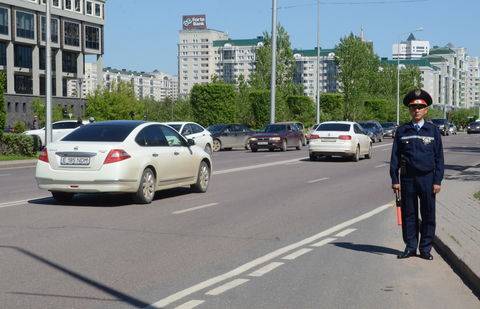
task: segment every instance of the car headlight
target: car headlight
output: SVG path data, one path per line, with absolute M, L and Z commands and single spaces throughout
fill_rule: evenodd
M 280 141 L 281 138 L 279 137 L 270 137 L 269 140 L 272 141 Z
M 257 141 L 257 138 L 251 137 L 253 138 L 248 139 L 251 141 Z

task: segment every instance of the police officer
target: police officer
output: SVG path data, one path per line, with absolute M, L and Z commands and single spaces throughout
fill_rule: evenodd
M 430 253 L 435 232 L 435 195 L 441 191 L 441 183 L 444 173 L 444 166 L 443 149 L 440 131 L 435 125 L 424 120 L 428 112 L 428 108 L 432 103 L 432 98 L 426 91 L 418 89 L 408 93 L 402 102 L 408 107 L 412 121 L 399 127 L 396 131 L 392 149 L 390 165 L 390 174 L 394 193 L 401 194 L 402 206 L 402 229 L 403 239 L 406 245 L 404 252 L 398 255 L 399 259 L 407 258 L 416 255 L 418 246 L 420 257 L 427 260 L 434 259 Z M 419 224 L 418 207 L 420 201 L 421 224 Z

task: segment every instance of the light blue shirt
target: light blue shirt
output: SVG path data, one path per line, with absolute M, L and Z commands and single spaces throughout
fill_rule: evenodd
M 421 119 L 418 123 L 414 122 L 413 123 L 414 127 L 417 126 L 418 126 L 418 130 L 420 130 L 424 124 L 425 123 L 424 119 Z

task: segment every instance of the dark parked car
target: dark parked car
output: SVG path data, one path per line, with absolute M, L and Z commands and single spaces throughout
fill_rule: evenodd
M 467 126 L 467 133 L 469 134 L 480 133 L 480 120 L 476 120 L 478 121 L 472 122 Z
M 368 121 L 364 122 L 359 122 L 362 128 L 366 131 L 367 135 L 371 138 L 372 142 L 382 142 L 383 138 L 383 129 L 379 122 L 377 121 Z
M 267 126 L 263 132 L 253 134 L 249 141 L 252 152 L 255 152 L 259 149 L 268 149 L 269 151 L 273 151 L 276 149 L 280 149 L 282 151 L 286 151 L 288 147 L 294 147 L 299 151 L 302 147 L 304 135 L 302 131 L 298 127 L 295 123 L 287 122 L 289 123 L 281 123 L 271 124 Z
M 248 127 L 244 125 L 236 124 L 215 124 L 217 125 L 212 125 L 206 128 L 211 133 L 213 140 L 213 151 L 227 150 L 231 150 L 233 148 L 248 148 L 248 143 L 249 139 L 254 132 Z
M 435 119 L 431 119 L 431 122 L 438 127 L 442 135 L 450 135 L 449 128 L 450 128 L 450 124 L 448 120 L 444 118 L 437 118 Z
M 396 130 L 398 126 L 397 125 L 395 122 L 384 122 L 386 123 L 382 123 L 381 125 L 384 131 L 383 136 L 386 137 L 392 137 L 392 139 L 395 135 Z

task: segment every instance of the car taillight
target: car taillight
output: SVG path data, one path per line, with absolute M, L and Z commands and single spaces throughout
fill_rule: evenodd
M 309 137 L 309 139 L 318 139 L 321 137 L 319 135 L 315 134 L 311 134 Z
M 47 149 L 45 146 L 41 151 L 39 155 L 39 156 L 38 160 L 48 163 L 49 163 L 49 161 Z
M 341 135 L 337 137 L 339 138 L 337 139 L 344 140 L 350 140 L 353 138 L 349 135 Z
M 108 164 L 117 162 L 125 160 L 131 157 L 126 151 L 119 149 L 114 149 L 110 151 L 105 159 L 104 164 Z

